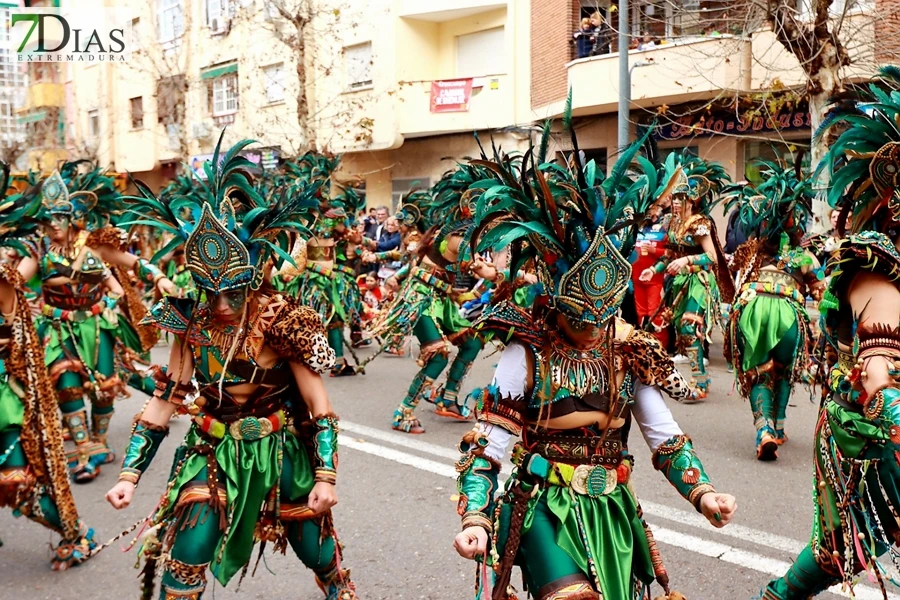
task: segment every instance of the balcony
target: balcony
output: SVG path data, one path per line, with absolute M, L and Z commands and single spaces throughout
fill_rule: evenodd
M 401 0 L 398 15 L 403 18 L 440 23 L 491 11 L 508 6 L 506 1 L 488 0 Z
M 398 110 L 399 132 L 404 136 L 409 138 L 458 132 L 471 132 L 477 130 L 503 127 L 509 125 L 509 112 L 514 100 L 512 77 L 505 75 L 474 78 L 468 111 L 435 113 L 431 112 L 431 81 L 404 82 L 400 85 Z
M 650 107 L 715 97 L 724 90 L 748 90 L 751 85 L 750 41 L 739 38 L 725 36 L 667 45 L 644 51 L 632 51 L 629 56 L 632 67 L 632 105 Z M 573 94 L 573 115 L 616 112 L 619 98 L 619 54 L 611 54 L 575 60 L 568 64 L 568 82 Z
M 51 108 L 60 108 L 65 106 L 65 94 L 64 85 L 60 83 L 36 83 L 30 86 L 27 91 L 27 99 L 25 104 L 18 112 L 25 112 L 36 109 Z

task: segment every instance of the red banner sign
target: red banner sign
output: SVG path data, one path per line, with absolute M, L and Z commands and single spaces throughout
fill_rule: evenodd
M 473 81 L 472 77 L 465 79 L 432 81 L 430 105 L 432 113 L 453 112 L 465 112 L 469 110 L 469 103 L 471 96 Z

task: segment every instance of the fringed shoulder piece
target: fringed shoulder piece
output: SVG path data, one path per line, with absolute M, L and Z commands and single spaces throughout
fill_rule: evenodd
M 701 237 L 711 235 L 713 230 L 713 226 L 709 216 L 702 214 L 696 214 L 689 218 L 683 229 L 683 234 L 695 237 Z
M 520 307 L 511 301 L 507 300 L 487 307 L 473 326 L 473 330 L 487 339 L 496 339 L 502 343 L 507 344 L 514 340 L 519 341 L 533 349 L 541 348 L 544 343 L 544 336 L 540 325 L 536 322 L 529 311 Z
M 322 373 L 333 367 L 335 360 L 334 350 L 329 346 L 326 333 L 319 316 L 315 311 L 292 300 L 285 300 L 272 324 L 265 333 L 265 342 L 283 358 L 292 362 L 301 362 L 317 373 Z
M 627 365 L 627 369 L 635 374 L 642 383 L 653 386 L 658 386 L 674 399 L 680 401 L 691 397 L 692 392 L 689 384 L 675 367 L 674 362 L 658 339 L 650 333 L 639 329 L 633 329 L 623 341 L 616 340 L 616 354 L 624 359 Z
M 120 228 L 112 226 L 106 226 L 99 229 L 92 231 L 87 238 L 86 245 L 91 248 L 95 248 L 103 246 L 110 246 L 117 249 L 124 250 L 127 244 L 128 235 L 126 231 Z
M 835 296 L 841 298 L 849 287 L 854 275 L 861 271 L 882 274 L 894 282 L 900 282 L 900 256 L 894 244 L 887 235 L 872 230 L 868 230 L 857 234 L 853 234 L 842 241 L 837 252 L 838 258 L 833 264 L 831 287 Z

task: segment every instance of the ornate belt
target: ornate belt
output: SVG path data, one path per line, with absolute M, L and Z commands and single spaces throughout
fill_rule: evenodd
M 74 310 L 59 308 L 46 303 L 42 307 L 42 314 L 46 317 L 57 321 L 80 322 L 101 314 L 107 306 L 105 300 L 100 301 L 83 310 Z
M 631 466 L 630 461 L 623 461 L 617 466 L 579 464 L 574 465 L 548 460 L 539 454 L 529 453 L 520 443 L 513 448 L 512 460 L 515 465 L 549 484 L 564 487 L 569 487 L 576 493 L 596 498 L 611 494 L 618 484 L 626 484 L 630 478 Z
M 235 440 L 252 441 L 259 440 L 279 431 L 285 426 L 286 417 L 282 410 L 266 417 L 261 417 L 250 416 L 239 419 L 228 424 L 198 410 L 197 414 L 193 414 L 193 420 L 203 432 L 216 439 L 223 439 L 227 434 Z
M 426 285 L 432 287 L 441 292 L 447 295 L 451 294 L 452 289 L 449 283 L 445 282 L 434 274 L 418 267 L 414 273 L 414 277 Z
M 602 465 L 607 467 L 616 468 L 622 463 L 623 453 L 623 443 L 619 440 L 594 436 L 590 437 L 558 435 L 543 435 L 531 433 L 526 433 L 525 437 L 528 451 L 543 457 L 548 460 L 574 465 Z
M 310 271 L 318 274 L 324 277 L 331 277 L 332 273 L 332 269 L 310 262 L 312 263 L 307 263 L 306 269 Z
M 307 245 L 306 251 L 307 259 L 315 261 L 318 260 L 327 260 L 329 261 L 334 259 L 334 246 L 313 246 Z
M 82 294 L 73 294 L 56 292 L 49 289 L 43 291 L 44 304 L 50 306 L 64 310 L 88 310 L 93 305 L 101 301 L 103 297 L 103 291 L 99 288 L 95 288 L 94 293 Z
M 351 277 L 356 277 L 356 273 L 353 268 L 345 265 L 338 264 L 333 267 L 333 270 L 341 272 Z
M 769 282 L 753 282 L 743 285 L 741 292 L 741 298 L 743 299 L 746 292 L 762 293 L 784 297 L 794 301 L 801 305 L 805 305 L 805 297 L 797 288 Z M 749 301 L 750 297 L 745 300 Z

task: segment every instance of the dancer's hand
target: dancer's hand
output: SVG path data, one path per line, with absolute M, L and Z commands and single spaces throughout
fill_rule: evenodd
M 395 276 L 391 276 L 384 281 L 384 286 L 389 290 L 395 292 L 399 289 L 399 283 Z
M 639 281 L 644 282 L 650 282 L 655 274 L 655 271 L 651 268 L 645 268 L 639 276 Z
M 700 500 L 700 508 L 702 513 L 713 526 L 717 528 L 721 528 L 728 524 L 733 517 L 737 509 L 736 499 L 731 494 L 711 493 L 705 493 Z
M 332 508 L 338 502 L 334 484 L 325 482 L 317 482 L 314 486 L 308 497 L 308 507 L 316 514 L 321 514 Z
M 686 269 L 689 264 L 689 259 L 686 257 L 682 257 L 677 259 L 670 262 L 666 269 L 667 274 L 671 275 L 675 275 L 679 274 Z
M 162 295 L 167 296 L 173 296 L 177 295 L 177 289 L 175 285 L 172 281 L 165 277 L 162 277 L 157 283 L 157 288 Z
M 120 481 L 106 493 L 106 499 L 115 509 L 119 510 L 127 507 L 131 503 L 135 490 L 135 484 L 129 481 Z
M 471 560 L 478 556 L 482 556 L 486 555 L 488 538 L 486 530 L 481 527 L 475 526 L 471 526 L 458 533 L 454 540 L 454 547 L 460 556 Z

